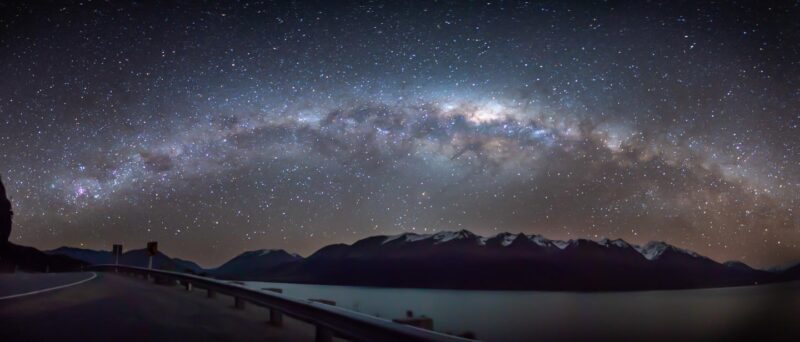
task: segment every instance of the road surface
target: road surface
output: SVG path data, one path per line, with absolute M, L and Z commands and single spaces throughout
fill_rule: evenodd
M 101 272 L 83 272 L 55 274 L 17 274 L 0 276 L 0 299 L 0 330 L 0 341 L 79 340 L 103 340 L 107 341 L 130 340 L 148 341 L 153 340 L 198 341 L 232 340 L 309 341 L 314 339 L 314 327 L 300 321 L 285 319 L 283 327 L 272 327 L 266 323 L 269 316 L 267 310 L 249 304 L 244 310 L 234 309 L 232 298 L 220 294 L 214 299 L 207 299 L 204 291 L 197 290 L 188 292 L 177 286 L 156 285 L 145 280 Z M 38 291 L 65 285 L 71 286 L 44 292 Z M 31 294 L 14 297 L 8 297 L 27 293 Z

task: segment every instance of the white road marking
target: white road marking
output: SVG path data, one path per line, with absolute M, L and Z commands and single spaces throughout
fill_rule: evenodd
M 10 299 L 15 298 L 47 292 L 65 288 L 81 284 L 87 282 L 96 278 L 97 274 L 93 271 L 91 277 L 72 283 L 58 286 L 24 293 L 0 297 L 0 300 Z

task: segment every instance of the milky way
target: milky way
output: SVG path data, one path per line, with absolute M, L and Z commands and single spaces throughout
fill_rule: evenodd
M 305 255 L 328 243 L 348 243 L 369 235 L 466 229 L 485 235 L 506 231 L 542 234 L 551 238 L 622 238 L 634 243 L 661 240 L 722 260 L 736 259 L 762 267 L 800 260 L 800 29 L 798 3 L 719 5 L 668 2 L 651 4 L 538 2 L 530 3 L 328 3 L 322 7 L 299 3 L 170 6 L 78 3 L 64 6 L 1 5 L 0 65 L 0 168 L 17 212 L 12 241 L 44 248 L 71 245 L 107 250 L 113 242 L 133 249 L 157 239 L 168 253 L 213 266 L 248 248 L 285 248 Z

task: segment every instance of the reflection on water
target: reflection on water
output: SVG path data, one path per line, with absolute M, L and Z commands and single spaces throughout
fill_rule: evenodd
M 710 339 L 755 338 L 763 341 L 765 335 L 788 338 L 789 332 L 797 336 L 800 323 L 800 282 L 773 285 L 697 290 L 597 293 L 548 292 L 524 291 L 474 291 L 419 289 L 397 289 L 254 282 L 246 282 L 253 288 L 282 288 L 285 295 L 306 299 L 319 298 L 335 301 L 338 306 L 389 319 L 404 317 L 407 310 L 433 318 L 435 330 L 452 333 L 474 332 L 479 339 L 492 341 L 541 340 L 585 338 L 670 339 L 701 338 Z

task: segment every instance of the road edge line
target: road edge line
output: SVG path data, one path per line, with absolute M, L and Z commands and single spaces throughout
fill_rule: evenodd
M 81 284 L 92 280 L 97 277 L 97 272 L 91 272 L 92 276 L 88 278 L 72 283 L 44 289 L 18 294 L 1 297 L 0 296 L 0 300 L 12 299 L 36 294 L 48 292 L 65 288 Z

